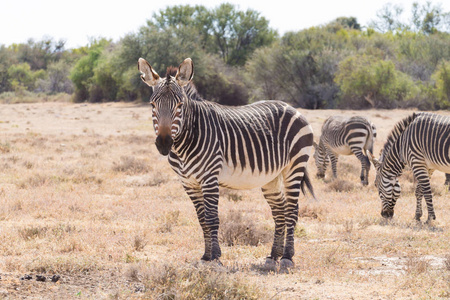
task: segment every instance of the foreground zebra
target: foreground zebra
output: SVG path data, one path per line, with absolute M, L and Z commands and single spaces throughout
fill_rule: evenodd
M 193 77 L 194 65 L 189 57 L 179 67 L 174 77 L 168 73 L 166 78 L 161 78 L 144 59 L 139 58 L 138 66 L 143 81 L 154 89 L 150 100 L 152 110 L 157 149 L 163 155 L 169 155 L 169 162 L 172 168 L 179 176 L 186 192 L 193 202 L 204 235 L 205 251 L 202 260 L 208 261 L 220 259 L 221 251 L 218 240 L 219 219 L 218 214 L 219 186 L 237 189 L 249 189 L 262 186 L 263 194 L 270 206 L 275 223 L 274 241 L 270 256 L 266 260 L 267 266 L 275 267 L 280 256 L 280 268 L 288 268 L 293 266 L 292 258 L 294 254 L 294 231 L 298 217 L 298 202 L 300 191 L 305 192 L 305 185 L 313 193 L 306 167 L 312 147 L 313 139 L 312 128 L 300 113 L 283 102 L 275 101 L 260 102 L 242 107 L 229 107 L 202 100 L 192 99 L 193 87 L 190 83 Z
M 432 113 L 415 113 L 396 124 L 383 148 L 379 161 L 369 154 L 371 160 L 376 168 L 377 172 L 375 183 L 382 201 L 382 208 L 381 215 L 387 218 L 391 218 L 394 213 L 394 206 L 400 194 L 400 187 L 397 179 L 401 174 L 407 164 L 412 170 L 417 183 L 415 194 L 417 199 L 415 219 L 420 220 L 422 213 L 422 208 L 421 201 L 424 196 L 427 205 L 428 213 L 427 223 L 436 219 L 435 213 L 433 208 L 429 174 L 435 170 L 439 170 L 446 173 L 450 173 L 450 118 Z
M 324 122 L 320 139 L 319 144 L 314 143 L 315 149 L 314 157 L 317 169 L 317 177 L 324 178 L 329 159 L 331 162 L 333 177 L 337 179 L 337 163 L 339 155 L 350 155 L 354 154 L 360 161 L 362 166 L 360 178 L 363 185 L 368 185 L 368 176 L 370 168 L 370 162 L 365 154 L 367 149 L 373 153 L 373 145 L 376 134 L 376 127 L 364 117 L 356 116 L 350 118 L 346 118 L 338 116 L 331 116 Z

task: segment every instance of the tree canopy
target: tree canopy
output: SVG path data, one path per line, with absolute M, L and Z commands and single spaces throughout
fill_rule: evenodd
M 200 94 L 206 99 L 229 105 L 239 105 L 262 99 L 279 99 L 303 108 L 367 108 L 418 107 L 422 109 L 450 108 L 450 13 L 443 10 L 441 5 L 429 2 L 422 4 L 414 2 L 408 10 L 403 7 L 388 3 L 379 10 L 368 25 L 360 24 L 354 16 L 343 16 L 322 25 L 280 35 L 270 25 L 268 20 L 252 9 L 240 10 L 231 4 L 225 3 L 211 9 L 201 5 L 183 5 L 169 6 L 151 15 L 144 25 L 115 42 L 102 38 L 92 39 L 88 45 L 75 49 L 65 50 L 65 42 L 46 38 L 40 41 L 30 40 L 25 44 L 0 45 L 0 92 L 17 92 L 29 91 L 49 93 L 72 93 L 74 101 L 147 101 L 152 90 L 141 83 L 136 66 L 139 57 L 145 57 L 162 77 L 168 67 L 177 65 L 187 57 L 191 57 L 195 65 L 195 84 Z

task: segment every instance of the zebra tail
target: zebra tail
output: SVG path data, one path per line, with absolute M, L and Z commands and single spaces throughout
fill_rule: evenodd
M 302 193 L 306 196 L 305 184 L 312 196 L 313 196 L 314 200 L 317 200 L 316 196 L 315 196 L 312 184 L 308 173 L 306 169 L 304 175 L 302 182 L 301 183 L 301 187 Z

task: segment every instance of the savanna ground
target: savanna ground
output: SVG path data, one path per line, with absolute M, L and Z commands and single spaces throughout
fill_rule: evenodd
M 164 157 L 159 155 L 154 145 L 154 135 L 149 106 L 119 103 L 97 104 L 35 103 L 31 104 L 1 104 L 0 110 L 0 298 L 66 299 L 77 298 L 85 299 L 132 298 L 189 299 L 246 298 L 269 299 L 433 299 L 450 297 L 450 211 L 449 192 L 444 186 L 444 175 L 436 171 L 432 178 L 437 222 L 432 226 L 414 222 L 415 203 L 412 174 L 407 170 L 401 179 L 402 191 L 392 222 L 385 222 L 380 215 L 380 201 L 373 185 L 375 171 L 371 169 L 369 187 L 362 187 L 359 182 L 360 163 L 355 157 L 340 157 L 338 168 L 339 180 L 331 181 L 329 171 L 325 180 L 316 180 L 314 160 L 310 159 L 309 168 L 318 201 L 314 201 L 310 194 L 300 199 L 300 216 L 296 231 L 295 267 L 290 274 L 268 273 L 261 267 L 270 251 L 273 223 L 270 210 L 259 190 L 243 191 L 222 190 L 220 202 L 222 261 L 223 267 L 199 261 L 203 251 L 203 239 L 193 206 Z M 374 152 L 378 154 L 393 124 L 413 111 L 395 110 L 371 111 L 301 111 L 313 126 L 318 139 L 322 122 L 332 114 L 368 116 L 377 126 L 379 131 Z M 59 281 L 51 282 L 52 275 L 60 275 Z M 45 282 L 36 281 L 37 275 L 44 276 Z

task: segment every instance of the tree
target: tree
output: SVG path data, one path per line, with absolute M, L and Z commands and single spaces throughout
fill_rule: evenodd
M 214 38 L 218 53 L 227 64 L 232 65 L 244 65 L 247 59 L 257 48 L 269 45 L 275 41 L 277 35 L 275 31 L 271 30 L 268 26 L 268 22 L 264 17 L 260 17 L 258 12 L 249 9 L 245 12 L 240 11 L 236 11 L 234 6 L 230 4 L 222 4 L 211 13 L 211 21 L 212 27 L 210 28 L 211 34 Z
M 358 23 L 357 18 L 353 17 L 338 17 L 334 22 L 343 26 L 346 28 L 358 30 L 361 30 L 361 25 Z
M 370 22 L 369 26 L 381 32 L 385 33 L 390 31 L 401 30 L 405 27 L 403 23 L 401 23 L 401 15 L 403 12 L 403 8 L 398 5 L 394 5 L 391 3 L 386 3 L 381 9 L 376 12 L 377 19 Z
M 89 99 L 89 90 L 93 82 L 94 70 L 98 63 L 98 61 L 104 48 L 111 43 L 109 40 L 103 39 L 98 40 L 93 40 L 90 45 L 87 51 L 87 55 L 80 58 L 76 63 L 70 73 L 70 78 L 75 86 L 75 90 L 74 101 L 79 102 L 85 101 Z
M 47 74 L 46 78 L 40 79 L 37 83 L 39 90 L 50 94 L 57 93 L 66 93 L 71 94 L 73 91 L 73 83 L 69 78 L 70 72 L 70 68 L 67 67 L 67 61 L 61 60 L 51 64 L 47 68 Z
M 335 79 L 342 93 L 341 107 L 362 108 L 372 107 L 379 108 L 388 108 L 397 107 L 407 100 L 415 97 L 419 92 L 413 81 L 405 74 L 397 70 L 393 62 L 389 60 L 382 60 L 372 56 L 363 55 L 351 56 L 342 61 L 339 65 L 339 69 L 336 75 Z
M 442 12 L 442 8 L 440 4 L 433 6 L 431 2 L 426 3 L 421 6 L 415 1 L 412 6 L 412 20 L 413 27 L 416 31 L 420 31 L 426 34 L 432 34 L 438 32 L 439 29 L 442 28 L 443 23 L 442 23 L 444 15 L 446 14 Z
M 437 108 L 444 109 L 448 109 L 450 106 L 450 61 L 443 61 L 435 72 L 432 77 L 434 79 L 436 88 L 437 98 L 438 102 L 437 103 Z
M 0 92 L 5 92 L 10 90 L 11 86 L 10 87 L 10 82 L 8 74 L 8 71 L 9 67 L 17 62 L 16 58 L 11 50 L 3 45 L 0 45 Z
M 223 4 L 209 12 L 204 6 L 179 6 L 169 7 L 153 15 L 152 19 L 147 23 L 147 29 L 151 31 L 155 29 L 159 32 L 163 31 L 180 32 L 192 31 L 197 36 L 195 40 L 202 49 L 208 53 L 220 55 L 225 62 L 230 65 L 237 65 L 242 66 L 251 54 L 259 47 L 269 45 L 276 40 L 277 33 L 268 27 L 268 21 L 257 12 L 250 9 L 244 12 L 236 10 L 234 5 L 230 4 Z M 180 34 L 175 35 L 180 38 Z
M 8 69 L 8 76 L 9 84 L 14 91 L 19 92 L 24 90 L 28 90 L 30 91 L 34 90 L 35 86 L 37 80 L 45 76 L 45 70 L 32 71 L 30 65 L 26 63 L 17 64 L 11 65 Z

